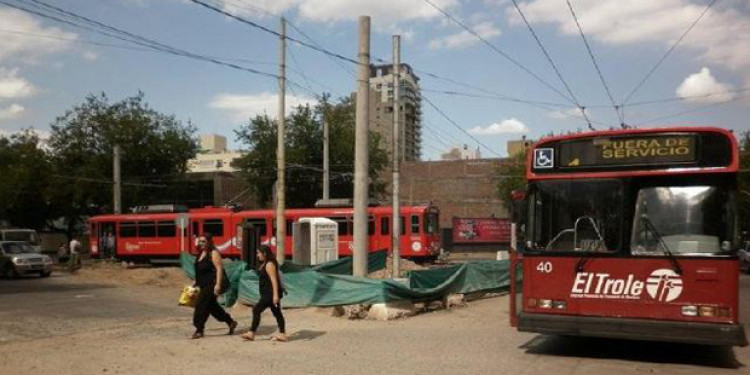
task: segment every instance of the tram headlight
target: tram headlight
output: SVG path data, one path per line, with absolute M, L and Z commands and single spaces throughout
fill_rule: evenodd
M 682 315 L 694 317 L 698 315 L 698 310 L 697 306 L 692 305 L 688 305 L 686 306 L 682 306 Z

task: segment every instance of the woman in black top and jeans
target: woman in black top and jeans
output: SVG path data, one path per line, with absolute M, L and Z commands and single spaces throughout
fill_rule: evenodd
M 217 296 L 221 294 L 222 285 L 229 280 L 223 280 L 224 275 L 221 256 L 213 243 L 211 233 L 198 237 L 197 246 L 200 252 L 196 258 L 195 263 L 195 285 L 199 287 L 200 291 L 197 299 L 194 312 L 193 323 L 196 329 L 195 333 L 192 335 L 192 339 L 199 339 L 204 337 L 204 327 L 209 315 L 213 316 L 218 321 L 226 323 L 229 327 L 229 335 L 232 335 L 238 323 L 217 303 Z
M 240 336 L 246 340 L 253 340 L 257 331 L 260 321 L 260 315 L 266 308 L 270 307 L 273 314 L 276 319 L 279 330 L 279 335 L 273 337 L 272 340 L 281 341 L 287 341 L 287 337 L 285 333 L 285 321 L 282 312 L 280 302 L 283 292 L 280 275 L 275 255 L 268 246 L 262 244 L 257 253 L 258 260 L 262 263 L 259 269 L 259 289 L 260 299 L 253 308 L 253 318 L 251 327 L 249 332 Z

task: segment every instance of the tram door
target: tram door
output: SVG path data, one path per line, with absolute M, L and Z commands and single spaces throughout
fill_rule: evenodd
M 246 262 L 248 270 L 249 268 L 257 269 L 259 265 L 256 252 L 260 246 L 261 240 L 261 236 L 266 234 L 266 223 L 264 219 L 246 219 L 242 225 L 241 258 Z

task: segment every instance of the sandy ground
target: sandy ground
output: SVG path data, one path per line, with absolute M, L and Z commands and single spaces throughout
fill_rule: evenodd
M 750 348 L 721 348 L 614 340 L 561 338 L 519 333 L 508 326 L 506 297 L 490 298 L 473 301 L 466 307 L 437 311 L 398 321 L 383 322 L 334 318 L 317 309 L 285 310 L 291 342 L 279 343 L 266 339 L 276 329 L 271 313 L 264 314 L 258 342 L 243 342 L 237 337 L 226 336 L 226 326 L 210 319 L 205 340 L 190 340 L 192 311 L 175 305 L 180 288 L 156 286 L 140 278 L 132 283 L 119 284 L 83 273 L 76 276 L 59 274 L 47 279 L 0 280 L 0 374 L 219 374 L 275 373 L 294 374 L 650 374 L 728 374 L 749 373 Z M 742 276 L 744 316 L 749 317 L 750 277 Z M 239 306 L 231 312 L 241 322 L 240 333 L 249 326 L 249 310 Z

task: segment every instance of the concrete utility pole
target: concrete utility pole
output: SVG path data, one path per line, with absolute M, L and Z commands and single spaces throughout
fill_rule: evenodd
M 329 126 L 326 114 L 326 111 L 324 107 L 322 117 L 324 138 L 323 151 L 323 200 L 330 200 L 330 176 L 329 153 Z
M 368 136 L 369 106 L 370 49 L 370 16 L 359 16 L 359 36 L 357 98 L 356 105 L 355 150 L 354 199 L 354 231 L 353 272 L 354 276 L 366 277 L 368 269 L 368 220 L 367 209 L 369 196 L 368 192 L 369 174 Z
M 285 82 L 285 65 L 286 55 L 285 51 L 286 37 L 286 27 L 285 20 L 282 16 L 281 21 L 281 38 L 280 59 L 278 83 L 278 115 L 277 138 L 277 182 L 276 186 L 277 190 L 276 221 L 276 254 L 278 263 L 283 265 L 285 258 L 285 243 L 286 231 L 285 208 Z
M 393 35 L 393 81 L 394 88 L 393 107 L 392 162 L 392 177 L 393 181 L 392 190 L 392 250 L 393 262 L 392 277 L 396 278 L 400 277 L 400 202 L 399 198 L 400 188 L 399 184 L 400 170 L 400 160 L 399 156 L 400 142 L 400 60 L 400 35 Z
M 120 157 L 121 157 L 119 145 L 114 145 L 113 148 L 113 201 L 113 210 L 116 215 L 122 213 L 121 198 L 121 178 Z

